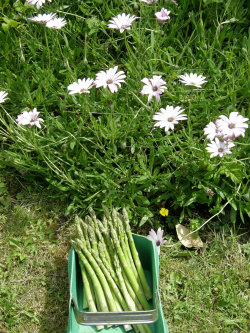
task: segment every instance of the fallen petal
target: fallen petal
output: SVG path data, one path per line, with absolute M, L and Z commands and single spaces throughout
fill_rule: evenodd
M 194 234 L 190 234 L 190 232 L 187 228 L 180 224 L 179 223 L 176 227 L 177 236 L 180 241 L 185 247 L 190 248 L 194 247 L 195 248 L 201 248 L 203 247 L 203 243 L 199 236 L 197 237 L 194 236 Z

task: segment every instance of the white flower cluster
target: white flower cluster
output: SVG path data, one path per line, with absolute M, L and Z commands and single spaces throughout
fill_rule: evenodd
M 71 84 L 67 87 L 69 94 L 75 94 L 90 93 L 90 89 L 94 86 L 97 88 L 102 87 L 106 88 L 108 87 L 112 93 L 118 92 L 118 87 L 121 87 L 121 83 L 125 82 L 124 80 L 126 77 L 125 73 L 122 71 L 117 72 L 118 66 L 98 73 L 95 80 L 90 78 L 77 79 L 79 80 Z M 154 116 L 153 115 L 153 120 L 156 120 L 154 127 L 164 128 L 166 133 L 167 132 L 174 129 L 174 125 L 178 124 L 180 120 L 187 120 L 187 115 L 182 113 L 185 111 L 178 106 L 174 107 L 169 105 L 167 105 L 165 109 L 163 108 L 160 109 L 161 112 L 156 112 Z M 144 83 L 144 85 L 141 91 L 141 95 L 148 95 L 148 102 L 151 102 L 153 97 L 155 97 L 157 102 L 161 101 L 160 100 L 160 95 L 167 89 L 166 85 L 166 81 L 163 80 L 161 75 L 153 75 L 153 78 L 144 78 L 140 81 Z M 185 80 L 180 80 L 187 85 L 201 87 L 201 84 L 205 83 L 205 77 L 191 73 L 191 75 L 185 74 Z
M 242 116 L 235 111 L 230 113 L 229 118 L 223 115 L 220 116 L 215 123 L 211 122 L 205 127 L 204 132 L 210 142 L 205 150 L 211 153 L 210 157 L 220 156 L 221 157 L 225 154 L 231 154 L 230 149 L 235 146 L 232 140 L 236 137 L 245 135 L 245 129 L 249 127 L 246 123 L 249 119 Z M 112 93 L 116 93 L 121 86 L 125 81 L 126 76 L 124 71 L 118 71 L 118 65 L 103 71 L 98 72 L 95 79 L 89 78 L 78 79 L 77 81 L 70 84 L 67 88 L 70 94 L 89 94 L 92 87 L 100 88 L 101 87 L 108 88 Z M 173 130 L 175 125 L 181 120 L 186 120 L 187 116 L 184 111 L 180 106 L 175 106 L 167 105 L 166 108 L 162 108 L 154 114 L 153 119 L 155 122 L 154 127 L 164 128 L 165 132 Z M 163 80 L 161 75 L 153 75 L 152 78 L 144 78 L 140 81 L 144 83 L 141 91 L 141 95 L 148 95 L 148 103 L 152 102 L 153 96 L 158 103 L 162 94 L 167 90 L 166 81 Z M 55 29 L 60 29 L 67 23 L 63 18 L 57 17 L 55 13 L 39 14 L 34 17 L 28 19 L 36 23 L 45 24 L 47 28 Z M 107 27 L 118 30 L 122 33 L 126 30 L 130 30 L 132 23 L 138 18 L 133 15 L 123 13 L 111 18 Z M 36 126 L 41 129 L 40 122 L 45 121 L 39 117 L 39 113 L 35 107 L 32 111 L 25 111 L 18 116 L 16 120 L 19 125 L 24 125 L 29 127 Z M 179 75 L 179 81 L 188 86 L 200 88 L 206 82 L 206 77 L 192 73 L 189 74 Z M 158 22 L 164 22 L 170 19 L 170 11 L 164 8 L 154 14 Z M 35 5 L 39 9 L 47 0 L 25 0 L 31 5 Z M 6 100 L 7 93 L 0 90 L 0 104 Z M 149 4 L 155 4 L 158 0 L 140 0 Z
M 124 79 L 126 76 L 124 72 L 122 71 L 117 72 L 118 66 L 109 69 L 105 71 L 101 71 L 96 75 L 96 79 L 94 80 L 90 78 L 85 79 L 84 77 L 81 81 L 81 79 L 78 79 L 78 81 L 71 84 L 66 88 L 70 91 L 69 94 L 86 93 L 90 93 L 90 90 L 95 84 L 96 88 L 102 87 L 106 88 L 108 87 L 112 93 L 114 93 L 118 91 L 118 87 L 121 87 L 121 83 L 125 82 Z
M 65 19 L 58 17 L 57 17 L 55 13 L 51 13 L 47 14 L 39 14 L 36 16 L 28 19 L 31 21 L 41 24 L 45 24 L 46 26 L 47 27 L 51 29 L 60 29 L 64 26 L 65 26 L 67 22 L 66 21 Z
M 235 111 L 230 113 L 229 117 L 222 115 L 217 119 L 215 123 L 211 122 L 204 128 L 204 134 L 208 137 L 206 138 L 212 142 L 207 145 L 206 150 L 211 153 L 210 158 L 214 157 L 219 155 L 221 157 L 225 154 L 231 154 L 230 148 L 235 146 L 232 140 L 240 136 L 245 136 L 245 129 L 249 127 L 246 123 L 249 119 L 242 116 L 237 112 Z
M 112 17 L 109 21 L 108 27 L 112 29 L 115 29 L 120 31 L 120 33 L 122 33 L 126 30 L 130 30 L 132 24 L 137 17 L 133 15 L 122 13 L 123 14 L 119 14 L 115 17 Z M 170 11 L 164 8 L 162 8 L 160 12 L 156 12 L 154 15 L 159 23 L 162 23 L 170 19 Z M 152 0 L 151 3 L 153 3 Z M 147 2 L 149 1 L 144 1 Z

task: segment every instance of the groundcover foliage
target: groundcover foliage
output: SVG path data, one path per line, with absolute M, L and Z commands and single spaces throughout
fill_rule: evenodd
M 66 215 L 80 208 L 83 214 L 90 205 L 101 209 L 102 204 L 130 208 L 135 214 L 135 221 L 141 225 L 152 218 L 157 209 L 163 206 L 169 208 L 171 217 L 168 222 L 175 224 L 177 220 L 194 217 L 197 211 L 214 215 L 229 200 L 229 218 L 233 224 L 239 216 L 243 222 L 249 215 L 249 172 L 247 168 L 249 161 L 249 131 L 235 140 L 231 154 L 211 158 L 206 148 L 208 143 L 203 130 L 210 121 L 215 122 L 221 114 L 227 116 L 236 110 L 244 117 L 248 117 L 249 83 L 248 79 L 249 53 L 248 22 L 249 8 L 245 1 L 220 1 L 206 0 L 160 1 L 153 5 L 140 1 L 58 1 L 48 2 L 39 9 L 24 2 L 1 0 L 0 54 L 1 60 L 0 90 L 8 92 L 8 100 L 1 104 L 1 158 L 4 165 L 14 167 L 29 178 L 47 182 L 50 188 L 57 189 L 60 197 L 67 200 Z M 111 93 L 108 88 L 92 88 L 89 94 L 70 94 L 66 87 L 81 78 L 95 78 L 97 73 L 116 66 L 127 75 L 117 93 Z M 160 128 L 154 128 L 153 115 L 168 105 L 182 108 L 188 119 L 179 122 L 174 129 L 167 132 Z M 158 103 L 155 96 L 149 104 L 147 95 L 141 96 L 142 78 L 151 78 L 159 74 L 166 83 L 167 89 L 161 95 Z M 36 15 L 53 12 L 66 20 L 67 24 L 58 31 L 28 20 Z M 108 27 L 108 20 L 124 12 L 137 17 L 130 29 L 123 32 Z M 32 111 L 35 107 L 40 114 L 42 128 L 18 126 L 16 119 L 23 111 Z M 186 86 L 179 81 L 179 75 L 194 73 L 205 76 L 207 82 L 200 88 Z M 163 7 L 171 11 L 169 20 L 162 24 L 157 22 L 153 14 Z

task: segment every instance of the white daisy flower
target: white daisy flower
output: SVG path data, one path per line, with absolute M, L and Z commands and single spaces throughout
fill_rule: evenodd
M 7 99 L 9 99 L 5 97 L 9 94 L 8 93 L 4 91 L 0 91 L 0 104 L 2 103 Z
M 67 24 L 66 20 L 62 18 L 58 17 L 57 17 L 55 18 L 54 18 L 46 23 L 46 27 L 50 28 L 51 29 L 60 29 Z
M 163 22 L 170 19 L 170 15 L 169 17 L 170 11 L 166 10 L 168 9 L 162 8 L 160 12 L 156 12 L 154 15 L 156 18 L 158 22 Z
M 122 33 L 126 30 L 130 30 L 133 22 L 136 18 L 134 15 L 130 16 L 130 14 L 126 15 L 127 14 L 123 13 L 115 17 L 111 17 L 113 18 L 109 21 L 108 27 L 111 28 L 115 29 L 120 30 L 120 33 Z
M 249 120 L 248 118 L 244 118 L 243 116 L 238 114 L 238 112 L 231 112 L 228 119 L 228 116 L 222 115 L 218 117 L 220 118 L 216 121 L 216 125 L 220 131 L 221 131 L 224 138 L 227 138 L 232 139 L 241 136 L 245 137 L 245 129 L 248 128 L 248 124 L 244 123 Z
M 165 87 L 166 81 L 162 80 L 161 76 L 155 75 L 154 74 L 152 79 L 144 78 L 140 81 L 146 84 L 142 88 L 141 94 L 144 95 L 144 94 L 149 95 L 148 98 L 148 102 L 151 102 L 153 96 L 155 96 L 157 101 L 159 102 L 160 100 L 160 95 L 165 91 L 163 90 L 167 90 L 167 89 L 166 85 Z
M 93 84 L 94 80 L 89 78 L 85 79 L 84 77 L 81 81 L 81 79 L 78 79 L 78 81 L 71 84 L 66 88 L 71 91 L 68 93 L 71 94 L 75 94 L 80 93 L 78 94 L 86 93 L 90 93 L 89 88 L 90 90 L 93 86 Z
M 183 80 L 178 80 L 181 82 L 185 84 L 185 85 L 194 86 L 200 88 L 201 88 L 201 85 L 208 81 L 204 80 L 207 78 L 201 75 L 197 76 L 197 74 L 190 73 L 190 74 L 181 75 L 180 78 Z
M 28 18 L 29 20 L 37 23 L 44 24 L 56 17 L 56 14 L 54 13 L 50 13 L 48 14 L 38 14 L 37 16 L 30 18 Z
M 163 230 L 160 229 L 162 228 L 158 228 L 157 233 L 152 229 L 151 230 L 148 235 L 147 238 L 156 243 L 157 248 L 158 252 L 158 255 L 160 255 L 160 246 L 166 242 L 167 241 L 163 239 Z
M 217 125 L 217 121 L 216 123 L 210 122 L 209 123 L 204 129 L 203 128 L 204 133 L 207 137 L 207 139 L 211 141 L 214 140 L 215 137 L 222 137 L 222 134 Z
M 117 92 L 118 90 L 118 86 L 121 87 L 121 83 L 126 81 L 123 79 L 126 77 L 125 73 L 122 71 L 117 72 L 118 66 L 113 67 L 115 68 L 111 68 L 105 71 L 101 71 L 98 73 L 97 74 L 94 83 L 97 88 L 102 87 L 106 88 L 107 87 L 109 88 L 112 93 Z
M 234 147 L 235 145 L 230 140 L 228 141 L 223 141 L 219 140 L 216 136 L 215 140 L 208 144 L 206 150 L 211 153 L 210 156 L 210 158 L 212 158 L 219 155 L 221 157 L 223 157 L 224 154 L 231 154 L 230 148 Z
M 39 116 L 40 112 L 37 112 L 37 110 L 35 107 L 31 112 L 25 111 L 19 115 L 18 115 L 16 120 L 19 126 L 22 125 L 29 126 L 27 127 L 38 126 L 36 127 L 41 128 L 40 122 L 41 122 L 45 121 L 41 118 L 39 118 Z
M 181 113 L 185 110 L 182 110 L 179 106 L 175 107 L 167 105 L 166 109 L 162 108 L 161 107 L 161 112 L 156 112 L 152 119 L 157 121 L 153 127 L 157 127 L 164 128 L 166 132 L 174 129 L 174 125 L 179 123 L 178 122 L 181 120 L 185 120 L 187 119 L 187 115 Z
M 30 5 L 36 5 L 37 9 L 38 9 L 47 1 L 45 0 L 26 0 L 26 2 Z M 47 0 L 50 2 L 52 2 L 52 0 Z

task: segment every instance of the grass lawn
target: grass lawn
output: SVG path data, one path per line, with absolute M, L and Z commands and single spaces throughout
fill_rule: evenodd
M 4 201 L 1 205 L 0 223 L 1 239 L 1 259 L 0 263 L 1 293 L 0 307 L 1 311 L 0 326 L 0 332 L 17 333 L 60 333 L 66 330 L 68 311 L 68 293 L 67 260 L 69 249 L 69 237 L 72 226 L 71 220 L 62 216 L 63 207 L 59 202 L 51 201 L 48 197 L 44 188 L 35 188 L 12 176 L 12 190 L 4 192 Z M 183 248 L 173 233 L 164 235 L 169 240 L 161 247 L 160 262 L 160 291 L 163 309 L 171 333 L 230 332 L 248 333 L 250 328 L 249 318 L 250 314 L 250 247 L 249 234 L 238 236 L 229 231 L 225 233 L 218 233 L 208 228 L 200 234 L 204 242 L 204 249 L 195 251 Z M 138 233 L 147 234 L 142 228 Z

